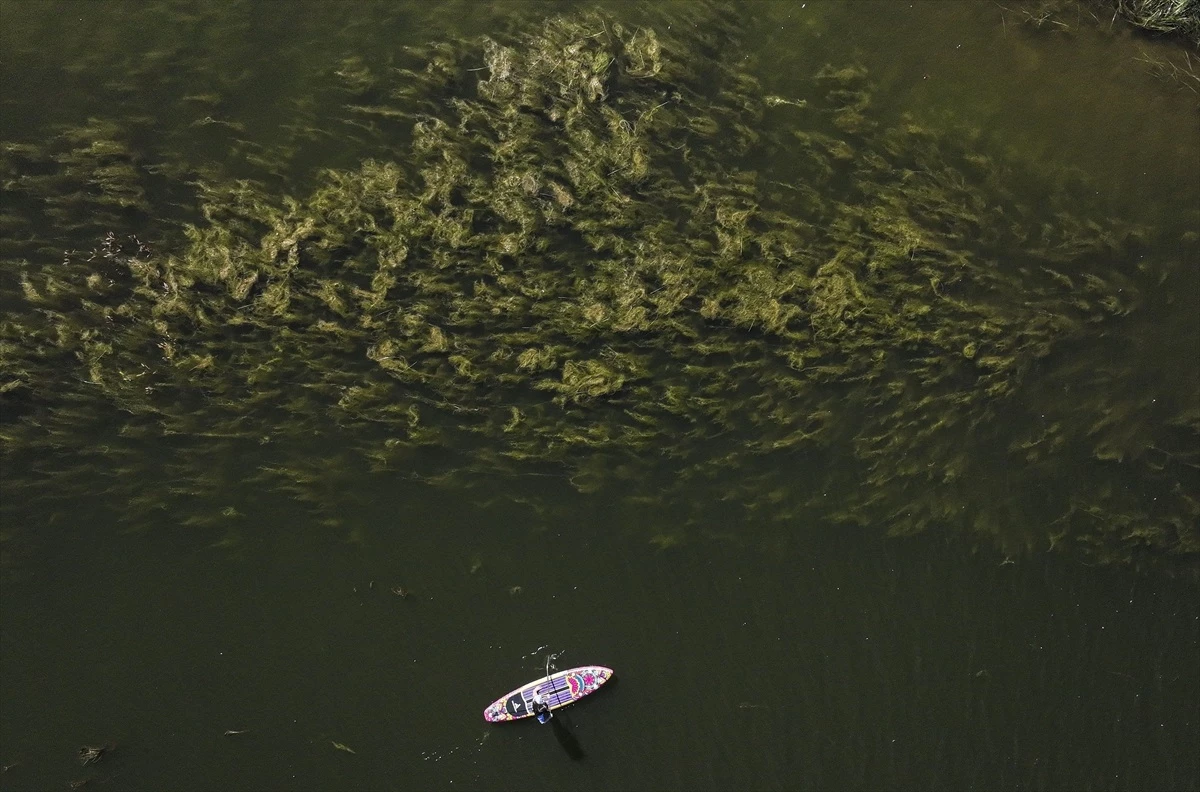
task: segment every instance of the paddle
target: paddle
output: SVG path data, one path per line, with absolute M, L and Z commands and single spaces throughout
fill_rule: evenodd
M 535 688 L 534 697 L 534 709 L 538 721 L 542 724 L 549 722 L 553 717 L 549 704 L 543 700 L 540 688 Z M 550 682 L 550 664 L 553 654 L 548 654 L 546 658 L 545 669 L 545 682 Z M 545 708 L 539 710 L 539 706 Z

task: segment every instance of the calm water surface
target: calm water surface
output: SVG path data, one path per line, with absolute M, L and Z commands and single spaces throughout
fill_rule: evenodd
M 471 499 L 388 476 L 347 476 L 337 530 L 279 494 L 237 491 L 228 500 L 253 504 L 238 542 L 164 517 L 159 530 L 130 535 L 102 491 L 20 511 L 5 549 L 0 637 L 0 789 L 61 789 L 80 779 L 110 789 L 784 789 L 901 788 L 1194 789 L 1200 786 L 1200 599 L 1189 580 L 1096 567 L 1045 552 L 1008 557 L 939 536 L 884 540 L 882 531 L 799 524 L 765 535 L 746 516 L 715 513 L 682 544 L 662 549 L 647 541 L 672 508 L 649 511 L 574 492 L 559 478 L 480 482 Z M 1134 59 L 1159 45 L 1080 26 L 1068 35 L 1032 35 L 988 3 L 827 3 L 751 4 L 765 86 L 775 92 L 831 61 L 862 60 L 877 83 L 876 102 L 895 113 L 976 126 L 982 144 L 1088 173 L 1113 214 L 1183 228 L 1197 218 L 1200 165 L 1196 101 L 1138 69 Z M 171 31 L 180 5 L 6 2 L 2 3 L 3 140 L 26 138 L 59 122 L 76 124 L 118 102 L 131 115 L 182 84 L 171 58 L 195 58 L 209 43 Z M 241 62 L 224 62 L 234 103 L 222 109 L 268 142 L 287 104 L 306 94 L 294 64 L 339 63 L 350 55 L 488 29 L 530 5 L 398 4 L 384 28 L 358 21 L 378 18 L 378 5 L 195 5 L 198 26 L 240 36 Z M 1196 262 L 1182 261 L 1168 290 L 1113 349 L 1142 359 L 1143 388 L 1193 384 L 1200 347 Z M 540 674 L 547 652 L 562 653 L 558 665 L 604 664 L 617 669 L 617 683 L 558 718 L 554 729 L 527 722 L 491 728 L 480 715 L 491 699 Z M 145 74 L 105 73 L 91 52 L 163 51 L 162 62 Z M 97 766 L 81 767 L 75 755 L 81 744 L 117 746 Z M 250 455 L 228 460 L 231 472 L 266 463 Z M 345 165 L 332 145 L 312 166 Z

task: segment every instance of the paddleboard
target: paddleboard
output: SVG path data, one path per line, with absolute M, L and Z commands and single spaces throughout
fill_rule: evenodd
M 501 722 L 521 719 L 534 715 L 533 704 L 535 694 L 539 693 L 551 710 L 566 706 L 595 691 L 612 678 L 614 673 L 612 669 L 599 666 L 584 666 L 558 672 L 529 683 L 499 698 L 484 710 L 484 719 L 489 722 Z

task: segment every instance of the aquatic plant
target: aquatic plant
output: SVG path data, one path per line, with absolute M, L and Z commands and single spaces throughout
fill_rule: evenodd
M 0 162 L 18 211 L 5 216 L 20 303 L 0 319 L 0 391 L 6 490 L 48 497 L 85 478 L 107 476 L 133 524 L 170 518 L 233 538 L 241 509 L 222 497 L 246 480 L 311 504 L 331 527 L 362 476 L 405 476 L 468 491 L 486 476 L 557 475 L 579 491 L 703 516 L 715 504 L 733 504 L 763 530 L 800 530 L 809 519 L 879 527 L 880 532 L 964 531 L 1011 548 L 1072 548 L 1104 562 L 1173 556 L 1200 559 L 1200 408 L 1182 398 L 1152 402 L 1128 388 L 1128 368 L 1090 369 L 1099 347 L 1138 312 L 1157 272 L 1143 257 L 1155 232 L 1097 214 L 1084 186 L 1064 175 L 1038 174 L 978 149 L 969 134 L 880 118 L 872 109 L 870 73 L 858 64 L 825 66 L 797 97 L 768 95 L 741 59 L 731 10 L 696 4 L 653 12 L 674 21 L 630 27 L 599 12 L 524 21 L 505 34 L 449 41 L 405 53 L 386 73 L 352 58 L 336 70 L 341 119 L 365 156 L 357 165 L 322 169 L 301 197 L 279 194 L 281 153 L 260 152 L 258 180 L 176 163 L 146 172 L 114 123 L 94 121 L 41 145 L 8 145 Z M 93 250 L 40 250 L 38 212 L 99 240 Z M 177 225 L 153 229 L 153 194 L 195 199 Z M 145 491 L 157 463 L 141 450 L 168 455 L 169 489 Z M 1063 402 L 1054 389 L 1090 376 L 1088 394 Z M 667 548 L 683 535 L 657 532 L 648 541 Z

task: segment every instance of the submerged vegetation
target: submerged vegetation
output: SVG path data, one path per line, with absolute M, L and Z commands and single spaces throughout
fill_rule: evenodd
M 769 95 L 747 67 L 728 11 L 690 4 L 670 23 L 629 26 L 598 13 L 552 17 L 497 35 L 437 43 L 384 67 L 351 57 L 332 73 L 340 123 L 296 128 L 295 141 L 337 134 L 363 156 L 358 165 L 324 168 L 299 197 L 279 192 L 288 152 L 250 147 L 235 128 L 222 127 L 263 174 L 255 180 L 173 162 L 140 162 L 130 125 L 95 119 L 44 143 L 3 146 L 6 311 L 0 321 L 0 423 L 7 511 L 25 497 L 53 498 L 77 481 L 105 474 L 127 520 L 206 525 L 217 540 L 241 520 L 240 503 L 210 509 L 247 481 L 310 502 L 330 524 L 367 470 L 468 490 L 487 476 L 559 475 L 579 492 L 700 516 L 722 503 L 747 534 L 829 520 L 903 535 L 934 529 L 971 533 L 1009 549 L 1073 549 L 1101 562 L 1200 557 L 1200 407 L 1193 396 L 1140 387 L 1129 329 L 1145 321 L 1147 298 L 1181 261 L 1158 259 L 1158 248 L 1195 261 L 1196 236 L 1161 240 L 1162 231 L 1103 217 L 1078 176 L 1032 172 L 981 150 L 970 132 L 927 129 L 912 117 L 893 122 L 873 112 L 871 74 L 855 63 L 823 67 L 797 96 Z M 62 251 L 35 241 L 46 226 L 97 239 L 94 249 Z M 181 203 L 182 226 L 153 221 L 163 202 Z M 146 487 L 161 468 L 168 486 Z

